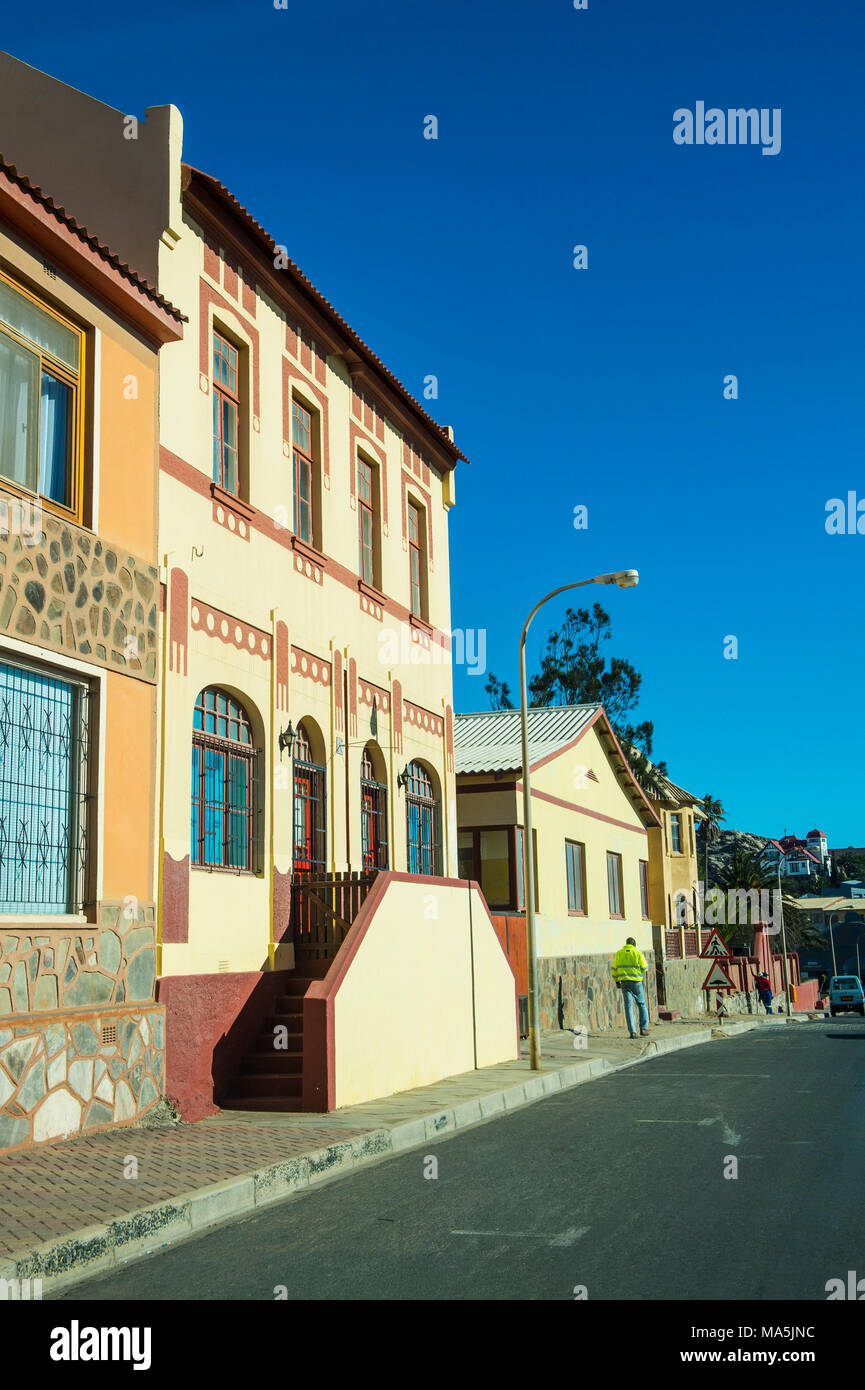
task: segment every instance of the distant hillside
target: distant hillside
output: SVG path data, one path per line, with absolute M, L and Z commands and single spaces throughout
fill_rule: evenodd
M 713 882 L 729 868 L 734 854 L 738 849 L 752 854 L 764 848 L 770 837 L 726 829 L 722 829 L 717 840 L 711 843 L 709 849 L 709 881 Z M 698 863 L 701 879 L 703 874 L 705 847 L 698 844 Z

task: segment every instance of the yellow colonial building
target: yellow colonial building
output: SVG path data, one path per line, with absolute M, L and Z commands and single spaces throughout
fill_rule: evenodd
M 528 711 L 536 897 L 538 966 L 542 1028 L 585 1025 L 595 1030 L 624 1023 L 624 1011 L 609 969 L 612 957 L 631 935 L 648 960 L 647 995 L 652 1011 L 656 1006 L 650 887 L 649 835 L 660 828 L 658 816 L 633 776 L 601 706 L 534 707 Z M 522 761 L 519 710 L 456 715 L 457 816 L 460 877 L 478 880 L 501 936 L 517 966 L 521 991 L 525 991 Z
M 425 885 L 443 883 L 457 868 L 447 519 L 460 455 L 449 430 L 439 427 L 220 182 L 184 164 L 170 238 L 160 247 L 160 285 L 181 304 L 191 326 L 183 341 L 164 354 L 161 377 L 160 548 L 162 555 L 160 806 L 160 996 L 169 1009 L 168 1089 L 193 1117 L 214 1105 L 318 1108 L 392 1090 L 472 1065 L 472 1002 L 446 978 L 455 960 L 441 927 L 434 956 L 406 965 L 407 932 L 424 931 Z M 390 971 L 372 970 L 366 989 L 358 992 L 359 963 L 335 1006 L 333 962 L 377 874 L 414 880 L 377 907 L 377 928 Z M 485 1056 L 513 1056 L 516 1046 L 512 978 L 488 919 L 484 931 L 495 981 Z M 435 1042 L 425 1032 L 424 1061 L 370 1033 L 370 1019 L 389 1017 L 403 988 L 421 1012 L 427 997 Z M 335 1050 L 350 1070 L 342 1074 L 325 1032 L 325 994 L 348 1042 Z M 461 942 L 470 905 L 462 889 L 447 914 Z M 273 1029 L 286 1027 L 290 1054 L 273 1065 Z

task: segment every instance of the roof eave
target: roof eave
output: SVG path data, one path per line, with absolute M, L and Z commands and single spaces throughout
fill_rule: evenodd
M 434 465 L 444 471 L 452 471 L 459 461 L 470 461 L 384 364 L 299 269 L 291 262 L 277 270 L 273 264 L 273 252 L 279 248 L 266 231 L 225 187 L 213 178 L 187 164 L 183 164 L 183 198 L 198 217 L 208 217 L 224 228 L 226 211 L 240 227 L 242 233 L 233 237 L 236 250 L 242 250 L 244 239 L 252 239 L 265 255 L 258 266 L 276 298 L 286 293 L 285 280 L 289 281 L 294 297 L 300 296 L 312 319 L 324 331 L 321 335 L 331 351 L 345 359 L 353 378 L 371 378 L 377 391 L 398 402 L 397 415 L 408 416 L 415 431 L 422 431 L 425 441 L 437 455 Z

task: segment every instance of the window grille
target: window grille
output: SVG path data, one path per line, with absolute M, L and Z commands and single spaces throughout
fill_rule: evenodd
M 294 770 L 294 842 L 293 863 L 294 871 L 302 873 L 324 873 L 326 868 L 326 767 L 313 763 L 311 747 L 307 731 L 301 722 L 295 737 L 293 752 Z
M 435 798 L 431 778 L 420 762 L 411 762 L 408 770 L 407 797 L 407 840 L 409 873 L 436 876 L 441 873 L 441 848 L 440 809 Z
M 369 751 L 365 750 L 362 757 L 361 782 L 362 866 L 364 870 L 388 868 L 387 801 L 387 786 L 377 781 L 372 757 Z
M 195 866 L 261 872 L 262 825 L 261 753 L 254 748 L 251 724 L 242 705 L 225 692 L 214 687 L 200 692 L 194 708 L 193 729 L 191 806 L 191 861 Z
M 40 670 L 4 662 L 0 664 L 0 911 L 50 914 L 82 911 L 85 905 L 88 859 L 91 691 L 85 683 L 67 680 Z

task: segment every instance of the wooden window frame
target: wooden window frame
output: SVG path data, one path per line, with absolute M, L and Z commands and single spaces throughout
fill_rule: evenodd
M 409 554 L 409 609 L 412 616 L 428 622 L 428 591 L 426 545 L 426 508 L 410 494 L 406 499 L 406 531 Z M 417 581 L 415 581 L 415 563 L 417 567 Z
M 619 852 L 607 851 L 607 876 L 608 896 L 611 920 L 624 920 L 625 914 L 622 856 Z M 613 896 L 611 874 L 610 876 L 611 860 L 615 868 L 620 911 L 616 911 Z
M 379 591 L 381 585 L 378 534 L 378 472 L 377 465 L 358 452 L 356 460 L 356 490 L 358 517 L 358 572 L 360 580 L 369 587 Z M 364 522 L 367 517 L 369 524 L 369 546 L 364 545 Z M 366 574 L 365 561 L 368 549 L 370 574 Z M 364 495 L 365 487 L 368 488 L 368 496 Z
M 372 754 L 365 747 L 361 761 L 361 846 L 362 868 L 365 872 L 389 869 L 388 805 L 388 789 L 386 784 L 377 780 Z M 365 848 L 372 840 L 372 849 Z
M 644 921 L 650 920 L 649 867 L 648 861 L 638 860 L 638 870 L 640 885 L 641 914 Z
M 246 709 L 240 701 L 219 686 L 207 686 L 202 689 L 196 699 L 194 709 L 202 714 L 204 723 L 208 714 L 245 726 L 249 734 L 249 742 L 193 727 L 193 747 L 199 750 L 197 787 L 192 788 L 192 801 L 198 807 L 198 833 L 196 845 L 192 847 L 190 864 L 192 868 L 206 871 L 256 875 L 261 852 L 260 789 L 258 785 L 260 753 L 255 744 L 253 727 Z M 214 805 L 207 800 L 207 752 L 218 754 L 223 760 L 221 799 L 215 804 L 220 808 L 223 825 L 229 829 L 229 836 L 223 839 L 218 860 L 208 861 L 205 857 L 208 836 L 207 811 Z M 231 815 L 243 815 L 245 823 L 243 840 L 244 862 L 240 865 L 225 863 L 230 835 L 230 819 Z M 231 809 L 231 759 L 239 760 L 244 767 L 245 810 Z M 217 710 L 211 711 L 201 699 L 211 691 L 226 698 L 230 706 L 236 707 L 238 714 L 221 716 Z
M 587 905 L 586 868 L 585 843 L 568 839 L 564 841 L 565 847 L 566 891 L 568 916 L 585 918 L 588 914 Z M 577 859 L 579 870 L 579 895 L 582 903 L 581 907 L 571 905 L 571 863 L 573 856 L 571 851 L 577 851 Z M 574 886 L 577 887 L 577 878 L 574 874 Z
M 241 448 L 242 418 L 241 384 L 242 376 L 243 351 L 240 345 L 232 339 L 220 325 L 213 323 L 212 330 L 211 375 L 212 379 L 213 402 L 217 416 L 217 428 L 213 435 L 214 453 L 218 452 L 218 463 L 219 477 L 212 477 L 213 483 L 231 498 L 241 498 L 242 476 L 242 452 Z M 227 483 L 225 465 L 224 404 L 233 408 L 235 415 L 235 489 L 230 488 Z M 236 380 L 233 392 L 228 384 L 217 381 L 215 361 L 217 354 L 217 340 L 235 355 L 234 375 Z M 217 461 L 214 457 L 212 471 L 216 471 Z M 231 368 L 230 359 L 227 359 L 230 372 Z
M 314 762 L 308 733 L 301 720 L 294 741 L 292 751 L 292 871 L 313 877 L 327 873 L 327 767 Z M 298 804 L 299 798 L 303 809 L 304 844 L 298 845 Z M 301 856 L 298 851 L 302 848 L 308 849 L 309 853 Z
M 322 549 L 321 449 L 321 413 L 317 406 L 293 390 L 291 400 L 292 529 L 295 543 L 316 555 L 321 555 Z M 298 500 L 301 496 L 300 480 L 302 467 L 305 463 L 309 468 L 309 535 L 303 535 L 299 525 Z M 298 413 L 306 417 L 305 431 L 306 441 L 298 440 Z
M 46 350 L 41 348 L 4 323 L 0 325 L 0 332 L 40 360 L 40 384 L 43 371 L 63 382 L 72 391 L 71 425 L 67 442 L 67 474 L 69 478 L 70 503 L 66 505 L 41 493 L 37 488 L 33 491 L 4 475 L 0 476 L 0 487 L 21 498 L 36 498 L 42 506 L 60 516 L 84 526 L 84 480 L 86 417 L 87 332 L 84 328 L 0 267 L 0 279 L 16 293 L 53 318 L 78 338 L 79 361 L 77 374 Z
M 684 851 L 682 847 L 684 842 L 682 832 L 681 813 L 670 813 L 670 853 L 676 855 L 683 855 Z M 673 826 L 677 827 L 678 837 L 678 849 L 676 846 L 676 834 Z
M 422 877 L 440 877 L 442 873 L 443 851 L 441 820 L 441 799 L 436 796 L 432 778 L 428 770 L 419 759 L 413 759 L 408 766 L 409 777 L 406 786 L 406 827 L 407 867 L 410 874 Z M 412 849 L 417 848 L 420 857 L 429 848 L 430 870 L 427 874 L 423 867 L 412 869 Z M 428 847 L 421 836 L 424 810 L 430 813 L 431 840 Z M 419 832 L 417 842 L 413 841 L 411 835 L 411 808 L 418 810 L 418 826 Z M 428 793 L 419 789 L 421 780 L 419 773 L 430 787 Z

